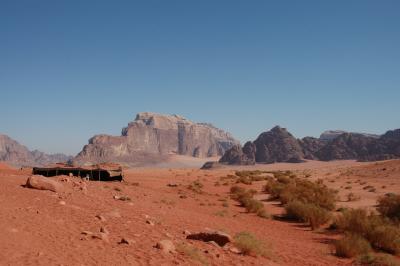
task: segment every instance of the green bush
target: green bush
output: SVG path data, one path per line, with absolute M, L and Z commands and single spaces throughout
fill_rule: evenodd
M 359 255 L 366 254 L 371 250 L 371 247 L 368 241 L 362 237 L 356 234 L 347 234 L 345 237 L 339 240 L 335 241 L 334 245 L 335 247 L 335 254 L 340 257 L 351 258 Z

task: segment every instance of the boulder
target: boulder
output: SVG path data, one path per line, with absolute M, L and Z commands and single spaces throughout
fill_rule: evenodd
M 28 178 L 26 183 L 26 187 L 31 188 L 42 190 L 47 190 L 55 192 L 60 192 L 63 190 L 63 186 L 58 182 L 49 178 L 39 175 L 33 175 Z
M 219 245 L 219 246 L 223 246 L 228 243 L 233 241 L 232 237 L 230 235 L 220 231 L 217 231 L 213 232 L 203 232 L 191 234 L 186 237 L 187 239 L 196 240 L 207 242 L 213 241 Z

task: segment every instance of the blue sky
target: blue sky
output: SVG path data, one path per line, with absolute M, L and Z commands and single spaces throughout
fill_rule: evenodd
M 4 1 L 0 2 L 0 132 L 9 135 L 30 148 L 51 152 L 77 153 L 92 135 L 100 133 L 119 135 L 122 127 L 132 120 L 137 112 L 148 111 L 182 115 L 197 122 L 209 122 L 230 132 L 241 141 L 253 139 L 260 133 L 276 125 L 287 127 L 296 137 L 317 136 L 326 129 L 339 129 L 376 133 L 400 127 L 399 107 L 400 89 L 400 1 L 339 0 L 335 1 L 222 1 L 99 1 Z

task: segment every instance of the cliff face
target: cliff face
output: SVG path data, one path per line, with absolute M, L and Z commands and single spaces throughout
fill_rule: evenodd
M 224 154 L 226 150 L 239 143 L 228 133 L 209 124 L 199 123 L 195 123 L 177 115 L 166 115 L 151 113 L 139 113 L 134 121 L 129 123 L 127 127 L 123 128 L 121 136 L 115 136 L 101 135 L 95 136 L 89 140 L 89 144 L 85 146 L 75 159 L 75 163 L 79 163 L 118 162 L 155 161 L 162 160 L 166 155 L 174 154 L 198 157 L 206 157 L 219 156 Z
M 59 162 L 65 162 L 72 158 L 72 157 L 62 154 L 48 154 L 35 150 L 36 151 L 31 151 L 26 147 L 22 145 L 16 141 L 5 135 L 0 134 L 0 161 L 4 161 L 13 165 L 20 166 L 39 166 Z

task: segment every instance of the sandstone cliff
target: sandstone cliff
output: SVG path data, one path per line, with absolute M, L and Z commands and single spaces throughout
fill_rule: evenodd
M 195 123 L 180 116 L 176 115 L 165 115 L 145 112 L 147 113 L 139 113 L 134 121 L 129 123 L 127 127 L 123 128 L 121 136 L 97 135 L 90 139 L 88 144 L 83 149 L 76 157 L 74 161 L 77 164 L 106 162 L 125 162 L 129 163 L 144 162 L 155 162 L 164 160 L 166 156 L 173 154 L 205 158 L 204 157 L 220 156 L 233 146 L 239 144 L 230 134 L 209 124 L 201 123 Z

